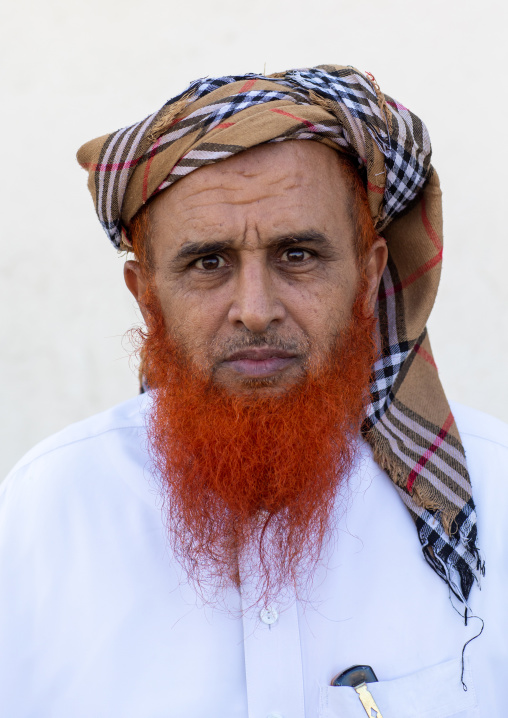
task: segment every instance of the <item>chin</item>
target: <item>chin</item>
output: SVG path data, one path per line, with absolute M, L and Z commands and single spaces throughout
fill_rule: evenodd
M 257 396 L 262 397 L 282 395 L 286 393 L 301 383 L 304 378 L 303 374 L 297 377 L 291 377 L 277 375 L 268 377 L 244 377 L 228 382 L 217 382 L 223 386 L 230 395 L 247 396 Z

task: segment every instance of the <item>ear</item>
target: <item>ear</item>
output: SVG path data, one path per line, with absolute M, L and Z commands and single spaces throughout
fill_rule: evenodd
M 147 320 L 145 307 L 142 300 L 146 290 L 148 282 L 139 262 L 135 260 L 127 260 L 124 265 L 124 280 L 127 287 L 136 300 L 145 321 Z
M 379 290 L 379 286 L 388 258 L 388 251 L 385 239 L 379 236 L 372 246 L 365 261 L 365 271 L 368 283 L 367 294 L 365 302 L 366 315 L 371 316 L 374 312 Z

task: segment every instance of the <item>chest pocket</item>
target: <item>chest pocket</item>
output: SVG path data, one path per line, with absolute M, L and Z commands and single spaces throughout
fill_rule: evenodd
M 461 669 L 461 659 L 455 659 L 394 680 L 372 683 L 367 686 L 373 697 L 383 718 L 478 718 L 477 703 L 469 663 L 465 663 L 464 680 L 468 688 L 465 692 L 460 681 Z M 366 718 L 367 714 L 355 690 L 350 687 L 330 687 L 320 689 L 320 718 Z

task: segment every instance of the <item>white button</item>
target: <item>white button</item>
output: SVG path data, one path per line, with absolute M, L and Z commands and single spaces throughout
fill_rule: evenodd
M 278 612 L 274 609 L 270 607 L 266 607 L 268 608 L 263 608 L 260 612 L 260 617 L 261 621 L 267 625 L 271 625 L 277 622 L 278 618 Z M 269 714 L 274 718 L 282 718 L 277 714 Z

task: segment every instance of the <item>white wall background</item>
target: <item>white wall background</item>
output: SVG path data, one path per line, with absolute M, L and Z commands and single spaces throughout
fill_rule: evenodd
M 0 293 L 1 329 L 0 476 L 33 444 L 71 422 L 83 418 L 137 393 L 137 378 L 123 334 L 139 318 L 122 280 L 122 265 L 98 224 L 86 186 L 86 175 L 73 159 L 83 141 L 141 119 L 198 76 L 253 71 L 273 71 L 328 62 L 353 65 L 374 74 L 382 88 L 424 118 L 433 140 L 435 165 L 443 182 L 445 215 L 445 259 L 441 288 L 430 326 L 435 355 L 448 396 L 508 420 L 507 358 L 508 290 L 507 193 L 507 7 L 505 2 L 456 0 L 322 0 L 312 3 L 301 0 L 223 0 L 186 2 L 170 0 L 18 0 L 5 5 L 0 22 L 2 136 Z

